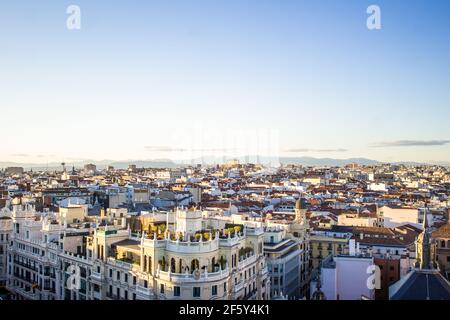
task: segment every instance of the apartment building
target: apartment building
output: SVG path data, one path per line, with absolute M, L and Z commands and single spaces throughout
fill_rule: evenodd
M 36 213 L 31 207 L 15 206 L 12 212 L 2 212 L 2 222 L 11 220 L 11 224 L 2 223 L 1 234 L 9 234 L 10 245 L 6 259 L 7 263 L 6 286 L 15 299 L 48 300 L 83 300 L 108 299 L 117 300 L 180 299 L 214 299 L 261 300 L 270 299 L 270 279 L 263 253 L 264 229 L 231 224 L 221 230 L 212 228 L 199 210 L 179 210 L 164 215 L 166 220 L 158 221 L 158 228 L 136 235 L 123 224 L 105 225 L 99 220 L 94 223 L 68 224 L 56 220 L 57 215 Z
M 6 285 L 7 275 L 7 265 L 8 249 L 8 245 L 10 240 L 9 238 L 12 231 L 12 219 L 8 216 L 4 215 L 0 215 L 0 287 L 4 287 Z
M 300 286 L 299 293 L 300 297 L 307 297 L 309 294 L 309 288 L 312 266 L 310 250 L 310 232 L 309 221 L 306 216 L 306 200 L 302 198 L 296 201 L 295 208 L 293 213 L 287 212 L 280 216 L 276 217 L 266 218 L 266 226 L 272 228 L 281 228 L 285 231 L 284 236 L 287 240 L 292 240 L 296 245 L 299 252 L 299 272 Z M 285 216 L 294 216 L 293 220 L 287 220 Z
M 364 256 L 357 253 L 355 254 L 334 256 L 332 255 L 328 256 L 321 264 L 321 274 L 322 290 L 326 299 L 329 300 L 350 300 L 375 299 L 375 288 L 369 287 L 367 283 L 370 275 L 369 271 L 374 265 L 374 259 L 371 257 Z
M 301 297 L 300 288 L 300 280 L 301 252 L 296 242 L 290 239 L 286 239 L 284 230 L 280 228 L 267 228 L 265 231 L 264 252 L 271 280 L 271 296 L 286 296 L 290 299 L 297 299 Z
M 437 246 L 436 251 L 436 256 L 438 265 L 440 270 L 445 277 L 450 280 L 450 222 L 448 222 L 441 226 L 434 231 L 433 230 L 432 236 L 435 241 Z
M 349 245 L 349 240 L 352 236 L 352 228 L 344 226 L 333 226 L 328 229 L 317 229 L 312 232 L 310 237 L 311 255 L 312 266 L 313 270 L 318 270 L 322 262 L 326 258 L 331 255 L 338 256 L 336 255 L 348 254 L 349 250 L 348 243 Z

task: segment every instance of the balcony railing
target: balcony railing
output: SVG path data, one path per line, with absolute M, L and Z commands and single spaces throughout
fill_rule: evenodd
M 90 277 L 91 275 L 91 278 L 92 280 L 101 281 L 102 279 L 101 273 L 96 272 L 92 271 Z
M 244 289 L 244 281 L 240 280 L 242 281 L 240 281 L 235 285 L 234 289 L 235 293 L 236 293 Z
M 209 252 L 216 251 L 219 247 L 219 239 L 217 238 L 212 240 L 201 242 L 183 242 L 179 241 L 167 240 L 166 248 L 168 251 L 184 253 L 194 253 Z
M 208 273 L 206 270 L 201 272 L 199 277 L 195 277 L 193 273 L 176 273 L 160 271 L 157 271 L 156 277 L 162 280 L 176 282 L 176 283 L 191 282 L 221 281 L 229 276 L 229 271 L 227 267 L 226 269 L 215 272 Z
M 150 288 L 146 288 L 142 286 L 138 285 L 136 287 L 136 292 L 137 296 L 143 297 L 145 299 L 151 299 L 153 297 L 153 293 L 151 289 Z
M 258 258 L 258 256 L 257 255 L 253 255 L 251 256 L 246 258 L 238 262 L 238 268 L 241 269 L 242 269 L 256 262 Z

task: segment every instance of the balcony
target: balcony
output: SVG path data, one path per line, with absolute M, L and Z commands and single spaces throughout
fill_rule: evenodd
M 253 255 L 251 256 L 246 258 L 238 262 L 238 269 L 242 269 L 248 267 L 248 266 L 253 264 L 257 261 L 258 257 L 257 255 Z
M 14 287 L 12 291 L 14 291 L 18 294 L 20 295 L 26 299 L 33 300 L 37 300 L 39 299 L 39 295 L 36 293 L 31 292 L 33 291 L 27 291 L 21 288 L 15 287 Z
M 240 281 L 236 284 L 234 288 L 234 292 L 237 293 L 244 289 L 244 281 L 240 280 L 242 281 Z
M 183 242 L 179 241 L 167 240 L 166 248 L 168 251 L 182 253 L 201 253 L 212 252 L 218 250 L 219 246 L 219 242 L 218 238 L 209 241 L 199 242 Z
M 14 275 L 16 278 L 31 284 L 34 284 L 34 280 L 31 279 L 31 277 L 27 277 L 16 272 L 14 272 Z
M 129 262 L 116 259 L 112 257 L 108 257 L 107 259 L 107 263 L 112 266 L 121 268 L 129 271 L 133 270 L 133 267 L 136 267 L 140 269 L 139 265 L 135 264 Z
M 194 274 L 190 273 L 175 273 L 160 271 L 158 271 L 156 277 L 162 280 L 166 281 L 170 281 L 176 283 L 200 282 L 216 281 L 220 281 L 226 279 L 229 275 L 229 271 L 227 267 L 226 269 L 215 272 L 209 273 L 207 271 L 201 272 L 198 278 L 194 277 Z
M 106 297 L 112 300 L 120 300 L 119 296 L 116 295 L 108 292 L 106 295 Z
M 220 244 L 220 246 L 227 247 L 233 246 L 239 243 L 242 238 L 238 236 L 236 236 L 232 238 L 220 238 L 219 242 Z
M 100 282 L 102 281 L 102 277 L 101 273 L 96 272 L 92 271 L 91 274 L 91 276 L 90 276 L 92 280 Z
M 146 288 L 140 285 L 137 285 L 136 288 L 136 296 L 141 299 L 144 300 L 148 300 L 153 299 L 154 296 L 152 291 L 150 288 Z
M 263 277 L 269 274 L 267 266 L 266 266 L 262 269 L 261 269 L 260 273 L 262 277 Z
M 20 262 L 17 260 L 13 260 L 14 264 L 14 265 L 18 265 L 33 271 L 37 272 L 39 271 L 37 267 L 33 266 L 33 265 L 22 262 Z

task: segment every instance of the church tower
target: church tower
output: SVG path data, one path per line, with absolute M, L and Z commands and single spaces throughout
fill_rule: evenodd
M 295 222 L 300 224 L 306 222 L 306 202 L 304 198 L 300 198 L 300 199 L 296 201 L 295 212 Z
M 326 297 L 324 293 L 321 289 L 321 277 L 320 268 L 319 271 L 317 275 L 317 278 L 316 289 L 312 295 L 311 300 L 326 300 Z

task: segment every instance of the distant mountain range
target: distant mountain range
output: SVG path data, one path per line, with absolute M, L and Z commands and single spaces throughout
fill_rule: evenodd
M 103 160 L 99 161 L 93 160 L 87 160 L 71 163 L 66 163 L 66 168 L 70 168 L 74 165 L 77 169 L 87 164 L 92 163 L 96 165 L 98 169 L 102 169 L 111 166 L 118 169 L 124 169 L 133 164 L 140 168 L 144 167 L 149 168 L 174 168 L 180 165 L 192 164 L 190 165 L 200 164 L 211 165 L 224 163 L 232 158 L 207 156 L 207 157 L 181 161 L 174 161 L 167 159 L 139 160 L 125 160 L 121 161 L 111 160 Z M 303 157 L 267 157 L 248 156 L 244 157 L 236 157 L 242 163 L 248 162 L 253 163 L 270 164 L 274 165 L 280 163 L 285 165 L 290 164 L 309 166 L 343 166 L 347 164 L 354 163 L 361 165 L 376 165 L 384 163 L 379 161 L 365 158 L 355 158 L 341 159 L 325 158 Z M 13 167 L 23 167 L 26 169 L 32 168 L 36 170 L 61 170 L 61 163 L 54 162 L 46 164 L 28 163 L 0 162 L 0 168 Z M 412 162 L 396 162 L 393 164 L 418 165 L 423 165 L 426 163 Z M 438 162 L 433 161 L 426 164 L 437 165 L 450 166 L 450 162 Z
M 177 166 L 177 164 L 167 159 L 156 159 L 154 160 L 126 160 L 122 161 L 110 160 L 103 160 L 99 161 L 95 160 L 89 160 L 79 161 L 71 163 L 66 163 L 66 168 L 71 169 L 73 165 L 77 168 L 80 168 L 87 164 L 95 164 L 98 169 L 103 169 L 109 166 L 119 169 L 123 169 L 128 168 L 129 164 L 133 164 L 140 168 L 144 167 L 165 168 L 172 168 Z M 26 169 L 32 168 L 36 170 L 61 170 L 62 168 L 61 163 L 54 162 L 46 164 L 26 163 L 4 162 L 0 162 L 0 168 L 13 167 L 23 167 Z

